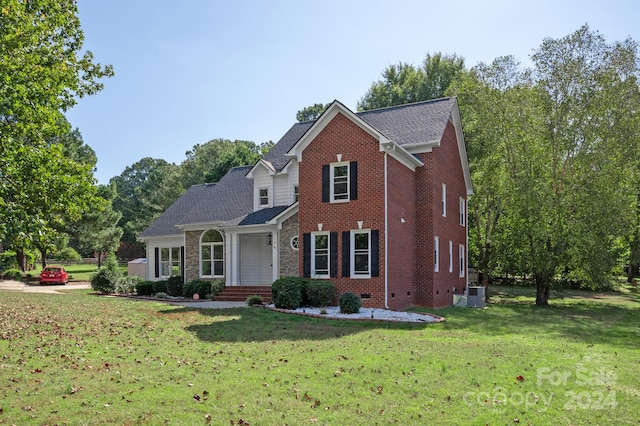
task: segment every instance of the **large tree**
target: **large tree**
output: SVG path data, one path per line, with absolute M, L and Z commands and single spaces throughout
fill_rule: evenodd
M 0 239 L 16 250 L 20 266 L 24 269 L 24 249 L 38 244 L 45 246 L 57 237 L 57 231 L 68 218 L 76 218 L 87 208 L 94 193 L 92 169 L 65 156 L 61 143 L 51 143 L 52 139 L 68 132 L 63 115 L 82 96 L 93 94 L 102 89 L 99 79 L 112 74 L 111 68 L 96 64 L 90 51 L 81 54 L 83 38 L 75 0 L 37 1 L 4 0 L 0 10 L 0 116 Z
M 182 194 L 183 190 L 179 181 L 178 166 L 160 159 L 146 157 L 126 168 L 122 174 L 111 179 L 110 184 L 115 185 L 117 195 L 113 202 L 113 209 L 121 213 L 121 217 L 118 226 L 124 230 L 122 242 L 130 244 L 136 244 L 138 235 L 158 216 L 165 210 Z
M 501 58 L 489 66 L 479 65 L 472 70 L 473 76 L 457 86 L 465 120 L 470 162 L 477 195 L 471 199 L 469 209 L 475 227 L 469 232 L 478 249 L 477 260 L 483 272 L 533 277 L 537 290 L 536 304 L 547 305 L 551 288 L 561 280 L 593 287 L 605 285 L 612 277 L 621 253 L 619 241 L 625 239 L 637 225 L 638 151 L 638 126 L 637 45 L 631 41 L 608 44 L 600 34 L 584 27 L 570 35 L 557 40 L 547 39 L 532 57 L 533 69 L 523 70 L 510 58 Z
M 464 59 L 454 54 L 450 55 L 438 53 L 432 55 L 428 53 L 421 67 L 401 62 L 396 65 L 391 65 L 383 71 L 381 80 L 375 81 L 357 105 L 358 110 L 367 110 L 439 98 L 443 96 L 449 86 L 465 72 Z

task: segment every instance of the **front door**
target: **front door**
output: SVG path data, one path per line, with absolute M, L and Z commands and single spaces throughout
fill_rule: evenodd
M 258 234 L 240 234 L 240 285 L 271 285 L 272 281 L 272 247 L 268 232 Z

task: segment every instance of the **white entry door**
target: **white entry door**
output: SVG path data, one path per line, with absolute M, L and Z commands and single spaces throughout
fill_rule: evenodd
M 240 285 L 270 285 L 272 282 L 272 246 L 268 244 L 268 233 L 261 234 L 246 234 L 240 235 Z

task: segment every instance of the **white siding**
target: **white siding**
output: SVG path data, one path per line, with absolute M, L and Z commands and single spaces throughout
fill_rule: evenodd
M 274 176 L 274 188 L 275 196 L 274 200 L 275 202 L 274 206 L 279 206 L 292 204 L 290 203 L 292 191 L 289 182 L 289 178 L 287 174 Z
M 287 169 L 289 180 L 289 186 L 288 191 L 289 199 L 287 204 L 291 204 L 295 201 L 294 198 L 294 192 L 293 187 L 299 185 L 299 164 L 296 162 L 292 162 Z
M 254 211 L 260 210 L 261 208 L 265 208 L 265 206 L 260 206 L 259 193 L 259 189 L 267 188 L 269 192 L 269 204 L 267 207 L 273 206 L 273 183 L 272 177 L 268 173 L 263 167 L 259 167 L 253 172 L 254 180 Z

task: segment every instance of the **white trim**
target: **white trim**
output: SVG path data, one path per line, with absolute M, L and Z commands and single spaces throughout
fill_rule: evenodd
M 440 262 L 439 255 L 439 237 L 435 235 L 434 240 L 434 272 L 439 272 L 439 260 Z
M 466 226 L 466 201 L 463 197 L 459 197 L 459 224 L 464 227 Z
M 447 216 L 447 188 L 446 183 L 443 182 L 442 185 L 442 216 L 445 217 Z
M 449 240 L 449 273 L 452 273 L 453 271 L 453 244 L 452 240 Z
M 330 278 L 331 270 L 331 237 L 330 232 L 325 231 L 321 232 L 311 232 L 311 246 L 310 251 L 311 257 L 310 261 L 311 271 L 311 278 L 324 279 Z M 315 266 L 316 255 L 315 240 L 317 236 L 323 236 L 326 235 L 327 239 L 326 258 L 327 256 L 327 270 L 326 274 L 317 274 L 316 271 L 316 264 Z
M 465 245 L 460 243 L 459 248 L 459 277 L 461 278 L 465 277 L 465 266 L 466 254 Z
M 207 229 L 200 234 L 199 241 L 198 255 L 199 263 L 198 278 L 224 278 L 225 276 L 226 265 L 225 264 L 225 237 L 224 233 L 217 229 Z M 202 248 L 205 244 L 211 247 L 211 252 L 211 274 L 207 275 L 203 274 L 203 259 Z M 214 231 L 218 233 L 223 241 L 220 242 L 207 242 L 203 243 L 202 239 L 204 235 L 210 231 Z M 214 247 L 221 246 L 223 250 L 222 259 L 216 259 L 214 255 Z M 216 275 L 215 272 L 215 262 L 222 260 L 223 269 L 222 274 Z
M 329 167 L 329 171 L 330 177 L 329 181 L 330 187 L 330 198 L 329 196 L 330 203 L 342 203 L 349 202 L 351 195 L 350 191 L 351 177 L 351 168 L 349 162 L 337 162 L 335 163 L 331 163 Z M 335 177 L 334 170 L 339 167 L 346 167 L 346 193 L 339 194 L 342 196 L 346 195 L 346 198 L 342 198 L 338 199 L 335 198 Z
M 371 278 L 371 229 L 362 230 L 351 230 L 350 233 L 350 278 L 359 279 L 366 279 Z M 367 248 L 368 264 L 368 269 L 367 273 L 357 274 L 355 270 L 355 254 L 356 256 L 355 238 L 356 234 L 366 234 L 368 238 Z

